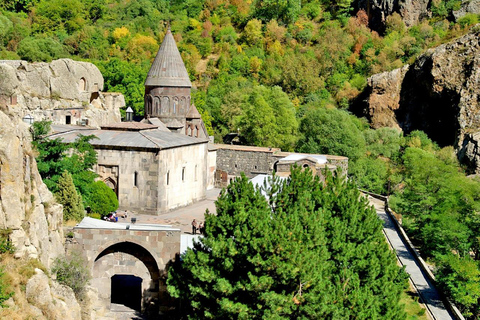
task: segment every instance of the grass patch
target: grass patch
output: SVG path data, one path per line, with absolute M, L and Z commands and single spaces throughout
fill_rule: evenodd
M 98 213 L 91 213 L 87 215 L 88 217 L 101 220 L 102 219 L 102 215 Z
M 26 285 L 29 279 L 34 273 L 35 268 L 39 268 L 46 272 L 46 268 L 36 259 L 15 259 L 12 254 L 5 253 L 0 255 L 2 268 L 4 273 L 3 280 L 5 287 L 5 292 L 12 295 L 14 302 L 14 307 L 10 307 L 0 308 L 0 319 L 10 319 L 14 320 L 33 319 L 37 318 L 28 306 L 28 301 L 26 300 L 25 293 Z
M 63 226 L 68 227 L 74 227 L 78 224 L 77 221 L 73 220 L 67 220 L 69 221 L 64 221 L 63 224 Z
M 405 311 L 407 314 L 407 320 L 429 320 L 426 314 L 426 310 L 424 305 L 419 303 L 419 297 L 417 293 L 413 289 L 409 289 L 402 293 L 401 299 L 401 303 L 405 305 Z

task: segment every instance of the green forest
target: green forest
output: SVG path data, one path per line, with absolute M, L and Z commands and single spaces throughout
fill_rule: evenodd
M 0 59 L 23 59 L 31 62 L 67 58 L 92 62 L 100 69 L 105 79 L 105 91 L 123 92 L 127 105 L 135 110 L 136 115 L 142 115 L 145 78 L 169 24 L 194 86 L 192 97 L 210 133 L 218 143 L 226 133 L 238 132 L 242 143 L 256 146 L 279 147 L 286 151 L 334 154 L 349 157 L 349 177 L 359 188 L 390 196 L 391 207 L 403 216 L 404 227 L 429 263 L 435 267 L 438 284 L 469 319 L 480 319 L 480 182 L 466 177 L 464 169 L 458 162 L 453 147 L 440 147 L 423 132 L 415 131 L 407 135 L 390 128 L 372 130 L 366 121 L 355 117 L 348 111 L 350 104 L 364 89 L 368 77 L 376 73 L 392 70 L 411 62 L 424 51 L 462 35 L 480 20 L 478 16 L 470 14 L 454 22 L 451 11 L 459 8 L 460 0 L 439 0 L 430 2 L 431 17 L 408 29 L 398 14 L 387 16 L 385 30 L 376 31 L 369 28 L 367 13 L 356 10 L 356 2 L 351 0 L 249 0 L 3 0 L 0 4 Z

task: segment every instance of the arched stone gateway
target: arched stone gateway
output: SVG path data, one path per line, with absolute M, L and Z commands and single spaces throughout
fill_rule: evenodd
M 157 313 L 159 294 L 160 271 L 155 259 L 147 249 L 137 244 L 127 241 L 117 243 L 110 246 L 101 252 L 97 257 L 94 262 L 92 274 L 92 283 L 99 291 L 100 298 L 106 303 L 124 305 L 133 309 L 151 314 Z
M 74 237 L 76 242 L 70 249 L 82 251 L 88 262 L 92 277 L 91 285 L 98 290 L 101 302 L 109 309 L 119 305 L 128 307 L 149 315 L 154 319 L 163 310 L 169 307 L 166 297 L 166 266 L 180 251 L 180 230 L 165 225 L 143 225 L 135 223 L 115 223 L 98 220 L 86 217 L 74 229 Z

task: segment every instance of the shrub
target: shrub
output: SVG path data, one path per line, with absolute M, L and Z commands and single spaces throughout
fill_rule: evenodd
M 51 38 L 37 38 L 29 37 L 22 40 L 18 45 L 18 49 L 17 54 L 23 59 L 31 62 L 40 61 L 46 61 L 48 62 L 54 59 L 62 58 L 67 56 L 66 52 L 61 44 Z
M 4 274 L 3 268 L 0 268 L 0 307 L 4 308 L 3 302 L 5 302 L 7 300 L 12 296 L 13 296 L 13 292 L 10 292 L 10 291 L 7 284 L 5 283 L 4 278 L 5 272 Z
M 96 181 L 89 186 L 88 190 L 88 194 L 86 197 L 86 205 L 90 207 L 92 212 L 97 214 L 104 215 L 110 212 L 115 211 L 118 207 L 118 200 L 113 190 L 112 190 L 102 181 Z
M 8 237 L 10 235 L 11 231 L 10 229 L 0 229 L 0 254 L 7 253 L 13 253 L 14 251 L 14 247 Z
M 86 286 L 91 278 L 88 270 L 87 263 L 80 253 L 74 252 L 69 256 L 65 256 L 57 257 L 54 262 L 52 270 L 52 273 L 56 275 L 57 281 L 62 284 L 70 287 L 74 292 L 77 298 L 81 297 L 84 292 Z
M 84 206 L 83 208 L 81 197 L 78 193 L 74 185 L 72 177 L 67 171 L 64 171 L 58 183 L 58 190 L 55 194 L 57 201 L 63 205 L 63 210 L 64 220 L 67 221 L 72 220 L 79 221 L 83 218 L 84 214 Z
M 88 217 L 96 219 L 99 219 L 99 221 L 102 217 L 102 215 L 98 213 L 91 213 L 87 215 L 89 216 Z

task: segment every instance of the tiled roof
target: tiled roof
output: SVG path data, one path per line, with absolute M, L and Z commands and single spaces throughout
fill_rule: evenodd
M 149 86 L 154 87 L 158 86 L 173 87 L 190 87 L 192 86 L 186 69 L 170 29 L 168 29 L 161 46 L 156 56 L 145 81 L 145 86 Z

